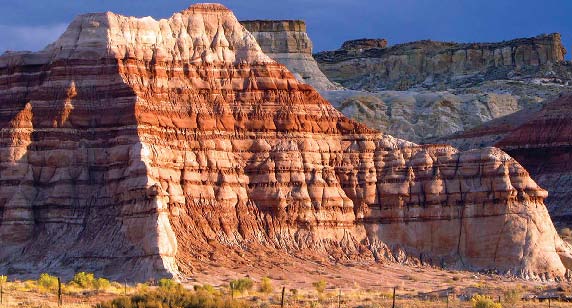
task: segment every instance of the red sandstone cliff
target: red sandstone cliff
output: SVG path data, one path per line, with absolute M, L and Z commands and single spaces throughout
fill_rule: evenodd
M 490 269 L 543 278 L 565 276 L 569 250 L 556 233 L 543 203 L 546 194 L 514 159 L 496 148 L 461 152 L 443 145 L 420 146 L 379 133 L 344 117 L 309 86 L 301 83 L 284 67 L 264 55 L 255 40 L 223 5 L 199 4 L 163 20 L 127 17 L 111 13 L 83 15 L 75 19 L 60 39 L 39 53 L 11 53 L 0 56 L 0 125 L 1 129 L 0 194 L 0 270 L 15 276 L 54 270 L 68 275 L 77 270 L 94 271 L 107 276 L 140 279 L 164 275 L 189 276 L 198 265 L 212 261 L 213 252 L 224 252 L 220 258 L 237 262 L 246 255 L 268 250 L 297 255 L 308 251 L 337 259 L 400 260 L 401 253 L 445 266 L 477 270 Z
M 444 139 L 445 142 L 450 142 L 463 148 L 469 148 L 478 147 L 482 145 L 499 147 L 506 151 L 530 171 L 533 178 L 549 191 L 547 202 L 552 218 L 563 225 L 569 225 L 572 212 L 569 204 L 572 199 L 572 167 L 570 163 L 572 152 L 572 94 L 564 94 L 558 97 L 534 108 L 527 109 L 511 115 L 497 119 L 471 130 Z

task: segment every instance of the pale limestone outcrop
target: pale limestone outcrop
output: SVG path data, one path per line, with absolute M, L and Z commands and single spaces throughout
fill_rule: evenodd
M 331 80 L 351 89 L 384 90 L 403 90 L 421 86 L 427 88 L 444 90 L 448 88 L 471 85 L 488 80 L 509 79 L 527 77 L 544 77 L 557 79 L 561 82 L 570 82 L 572 76 L 563 64 L 566 51 L 562 44 L 559 33 L 496 43 L 471 43 L 465 44 L 429 41 L 421 41 L 396 45 L 387 48 L 343 49 L 321 52 L 314 55 L 323 73 Z
M 493 269 L 532 278 L 564 277 L 570 249 L 557 235 L 543 203 L 546 194 L 514 159 L 496 148 L 462 152 L 445 145 L 421 146 L 385 135 L 346 118 L 306 84 L 300 83 L 284 66 L 269 59 L 227 8 L 213 4 L 196 4 L 166 20 L 140 19 L 108 13 L 78 16 L 59 40 L 41 52 L 8 54 L 0 57 L 0 126 L 2 130 L 0 164 L 0 271 L 20 277 L 46 271 L 67 275 L 79 270 L 90 271 L 113 278 L 124 277 L 141 280 L 159 276 L 187 277 L 219 251 L 218 266 L 229 266 L 246 255 L 266 251 L 294 255 L 310 252 L 337 260 L 375 259 L 381 261 L 404 261 L 397 254 L 437 265 L 474 270 Z
M 345 115 L 369 126 L 397 137 L 421 143 L 475 127 L 487 121 L 516 112 L 522 108 L 531 105 L 519 96 L 506 93 L 457 93 L 446 91 L 387 91 L 373 92 L 346 90 L 322 91 L 321 94 Z
M 312 55 L 312 43 L 306 31 L 306 25 L 304 21 L 300 20 L 245 20 L 240 22 L 249 31 L 253 34 L 263 51 L 270 57 L 280 63 L 285 65 L 296 77 L 300 81 L 308 84 L 318 90 L 331 90 L 339 88 L 339 87 L 330 82 L 326 76 L 322 73 Z

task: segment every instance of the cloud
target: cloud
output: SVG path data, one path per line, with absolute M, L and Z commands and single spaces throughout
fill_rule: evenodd
M 22 26 L 0 25 L 0 54 L 7 50 L 16 51 L 26 50 L 35 51 L 43 49 L 45 46 L 54 41 L 65 31 L 67 24 L 58 23 L 58 24 L 35 26 Z

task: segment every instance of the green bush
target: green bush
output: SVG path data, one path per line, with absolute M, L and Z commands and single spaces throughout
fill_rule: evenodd
M 52 276 L 46 273 L 42 273 L 37 281 L 38 286 L 43 289 L 51 291 L 54 291 L 58 289 L 58 278 L 54 276 Z
M 105 290 L 109 288 L 110 288 L 111 284 L 109 280 L 104 278 L 96 278 L 94 281 L 94 288 L 98 290 Z
M 323 280 L 318 281 L 313 283 L 312 284 L 318 293 L 321 294 L 324 292 L 327 286 L 327 283 Z
M 471 299 L 472 307 L 477 308 L 502 308 L 502 305 L 499 303 L 495 303 L 492 298 L 488 297 L 488 296 L 476 294 Z
M 0 284 L 3 284 L 7 282 L 8 278 L 8 277 L 4 275 L 0 275 Z
M 271 279 L 268 277 L 263 277 L 260 283 L 260 292 L 269 294 L 273 292 L 273 288 Z
M 250 278 L 246 277 L 244 277 L 230 282 L 230 286 L 233 291 L 237 291 L 240 293 L 251 290 L 253 287 L 253 282 Z
M 76 284 L 81 288 L 94 288 L 95 282 L 95 277 L 93 273 L 80 272 L 75 274 L 72 280 L 75 284 Z
M 160 288 L 167 290 L 175 289 L 180 287 L 180 284 L 179 284 L 175 281 L 171 279 L 165 278 L 163 278 L 159 280 L 158 284 Z
M 83 289 L 100 290 L 105 290 L 111 287 L 112 283 L 108 279 L 102 278 L 97 278 L 93 273 L 83 272 L 77 272 L 74 276 L 70 282 L 66 284 L 67 287 Z

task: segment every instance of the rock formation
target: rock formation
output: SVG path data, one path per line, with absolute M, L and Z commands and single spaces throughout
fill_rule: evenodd
M 320 70 L 312 55 L 312 43 L 306 31 L 306 25 L 304 21 L 300 20 L 245 20 L 240 22 L 256 39 L 264 53 L 276 61 L 286 66 L 296 77 L 300 81 L 308 84 L 318 90 L 332 90 L 337 88 Z
M 366 39 L 360 39 L 347 41 L 343 43 L 341 49 L 344 50 L 349 51 L 354 50 L 358 52 L 361 52 L 366 49 L 379 48 L 386 48 L 388 43 L 386 39 L 368 39 L 364 38 Z
M 552 218 L 559 224 L 570 226 L 570 219 L 572 215 L 572 208 L 569 204 L 572 200 L 572 166 L 570 162 L 572 158 L 572 94 L 565 94 L 558 98 L 537 106 L 487 123 L 474 129 L 441 139 L 444 142 L 449 142 L 463 148 L 471 148 L 487 146 L 497 146 L 506 151 L 530 171 L 532 177 L 545 188 L 549 191 L 547 202 L 548 208 Z
M 450 88 L 451 84 L 447 84 L 446 90 L 434 90 L 430 85 L 424 84 L 430 89 L 416 88 L 405 91 L 375 91 L 349 90 L 341 88 L 335 89 L 315 64 L 313 58 L 309 55 L 311 42 L 306 32 L 304 22 L 295 20 L 285 21 L 242 21 L 243 25 L 253 33 L 264 51 L 272 58 L 287 65 L 290 70 L 303 81 L 313 86 L 344 115 L 394 136 L 415 142 L 424 142 L 473 128 L 489 120 L 516 112 L 524 108 L 534 107 L 537 103 L 559 94 L 563 88 L 560 81 L 548 79 L 537 79 L 527 82 L 516 80 L 490 80 L 468 88 L 464 87 L 455 89 Z M 372 53 L 376 50 L 386 48 L 387 39 L 359 39 L 344 42 L 342 46 L 343 53 L 348 57 L 361 57 L 366 53 Z M 305 57 L 303 62 L 286 60 L 301 56 Z M 362 71 L 363 74 L 376 75 L 375 71 Z M 527 41 L 520 39 L 513 42 Z M 344 83 L 348 80 L 338 80 Z M 488 44 L 477 44 L 484 46 Z
M 487 121 L 516 112 L 524 108 L 536 105 L 538 101 L 530 101 L 529 97 L 508 93 L 483 92 L 471 93 L 460 93 L 456 91 L 384 91 L 374 92 L 347 90 L 338 90 L 336 91 L 322 91 L 321 94 L 337 109 L 345 115 L 376 129 L 397 137 L 417 142 L 424 142 L 473 128 Z M 540 101 L 542 93 L 536 93 L 535 98 Z
M 405 90 L 415 86 L 422 86 L 428 88 L 445 89 L 487 80 L 508 79 L 530 76 L 553 78 L 560 82 L 571 82 L 572 73 L 561 66 L 566 51 L 562 44 L 560 35 L 556 33 L 529 38 L 519 39 L 497 43 L 478 43 L 464 44 L 429 41 L 421 41 L 397 45 L 386 48 L 375 48 L 352 50 L 344 48 L 334 51 L 321 52 L 314 55 L 322 71 L 329 79 L 351 89 L 386 90 Z
M 397 260 L 417 258 L 434 265 L 475 270 L 494 269 L 531 278 L 564 277 L 571 260 L 569 247 L 558 237 L 543 202 L 546 194 L 514 159 L 496 148 L 460 152 L 444 144 L 421 146 L 377 132 L 343 116 L 309 86 L 298 81 L 284 66 L 271 60 L 229 10 L 217 4 L 196 4 L 168 19 L 134 18 L 111 13 L 79 15 L 57 41 L 38 53 L 11 53 L 0 56 L 0 126 L 1 130 L 0 157 L 0 272 L 19 277 L 46 271 L 68 276 L 79 269 L 114 278 L 146 279 L 159 276 L 187 277 L 202 263 L 241 260 L 244 256 L 268 251 L 296 255 L 310 252 L 337 260 L 358 259 Z

